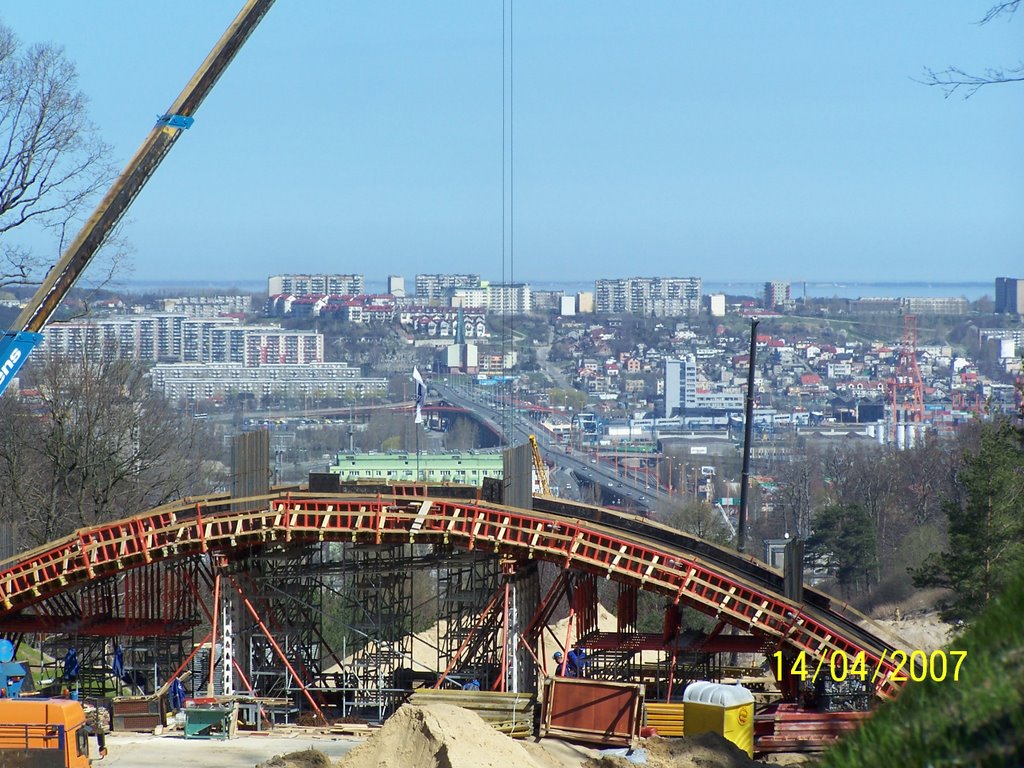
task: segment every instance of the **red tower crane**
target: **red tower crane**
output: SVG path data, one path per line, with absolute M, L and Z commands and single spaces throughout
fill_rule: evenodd
M 908 423 L 919 424 L 924 421 L 923 385 L 917 361 L 917 317 L 913 315 L 904 315 L 902 337 L 899 349 L 899 357 L 892 377 L 888 383 L 888 391 L 892 412 L 890 438 L 895 441 L 898 425 Z

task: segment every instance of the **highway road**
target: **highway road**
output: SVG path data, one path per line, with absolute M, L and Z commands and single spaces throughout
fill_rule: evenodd
M 618 474 L 616 468 L 593 458 L 581 457 L 566 452 L 564 446 L 557 444 L 545 430 L 529 419 L 515 412 L 511 416 L 511 434 L 506 440 L 513 445 L 527 442 L 530 434 L 534 434 L 545 458 L 560 468 L 571 470 L 579 477 L 603 486 L 621 498 L 624 505 L 650 510 L 656 501 L 668 501 L 672 497 L 664 490 L 636 479 Z M 495 392 L 488 388 L 440 382 L 436 379 L 429 386 L 446 402 L 464 408 L 498 434 L 502 434 L 503 413 L 501 404 L 496 401 Z M 507 413 L 504 420 L 509 421 Z

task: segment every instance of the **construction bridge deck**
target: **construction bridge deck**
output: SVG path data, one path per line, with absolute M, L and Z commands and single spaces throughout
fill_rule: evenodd
M 782 575 L 751 558 L 639 517 L 586 505 L 536 498 L 534 511 L 474 500 L 429 497 L 284 492 L 243 499 L 217 497 L 166 505 L 123 520 L 81 529 L 73 534 L 0 563 L 0 628 L 19 619 L 25 609 L 57 594 L 155 562 L 217 552 L 231 558 L 254 548 L 331 541 L 361 544 L 440 543 L 512 558 L 533 558 L 592 573 L 665 596 L 764 639 L 765 645 L 804 655 L 808 664 L 826 668 L 835 653 L 851 658 L 863 653 L 877 695 L 891 699 L 902 685 L 893 680 L 892 646 L 865 627 L 863 618 L 845 606 L 837 606 L 825 594 L 806 588 L 801 604 L 782 597 Z

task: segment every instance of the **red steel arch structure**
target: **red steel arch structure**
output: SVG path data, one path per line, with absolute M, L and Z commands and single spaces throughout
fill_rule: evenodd
M 618 524 L 633 517 L 582 505 L 559 504 L 560 513 L 513 508 L 485 502 L 422 497 L 284 492 L 245 499 L 218 497 L 163 506 L 123 520 L 84 529 L 0 564 L 0 625 L 48 597 L 149 564 L 207 554 L 228 558 L 276 544 L 336 541 L 358 544 L 435 543 L 512 558 L 548 561 L 660 594 L 746 631 L 791 654 L 804 654 L 807 664 L 827 665 L 835 653 L 853 657 L 863 652 L 878 696 L 893 698 L 902 685 L 893 679 L 892 647 L 864 628 L 843 608 L 787 601 L 771 584 L 778 574 L 753 560 L 673 531 L 675 543 L 670 545 L 656 535 L 659 527 L 641 523 L 638 533 Z

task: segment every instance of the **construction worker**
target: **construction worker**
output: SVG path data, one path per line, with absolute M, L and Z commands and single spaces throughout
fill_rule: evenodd
M 566 663 L 562 651 L 557 651 L 553 654 L 553 658 L 556 663 L 556 667 L 555 674 L 566 677 L 577 677 L 576 669 L 571 664 Z
M 572 669 L 573 673 L 568 676 L 579 677 L 584 677 L 584 669 L 588 664 L 587 655 L 585 649 L 576 645 L 568 652 L 567 659 L 568 659 L 567 668 Z

